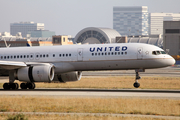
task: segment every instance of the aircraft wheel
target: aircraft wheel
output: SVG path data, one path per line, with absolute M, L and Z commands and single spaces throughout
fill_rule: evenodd
M 34 89 L 35 88 L 35 84 L 33 83 L 28 83 L 26 84 L 29 89 Z
M 16 84 L 16 89 L 20 88 L 19 87 L 19 84 L 18 83 L 14 83 Z
M 21 83 L 20 85 L 21 89 L 27 89 L 27 87 L 26 83 Z
M 136 82 L 132 85 L 136 88 L 139 88 L 140 84 L 141 83 Z
M 11 89 L 15 90 L 17 87 L 16 83 L 11 83 L 9 84 Z
M 4 83 L 3 86 L 3 87 L 5 90 L 9 90 L 10 89 L 10 85 L 8 83 Z

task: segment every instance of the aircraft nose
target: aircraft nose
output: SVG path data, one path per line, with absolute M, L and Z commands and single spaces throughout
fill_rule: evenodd
M 176 62 L 174 58 L 170 56 L 171 59 L 169 60 L 168 64 L 171 66 L 175 64 Z

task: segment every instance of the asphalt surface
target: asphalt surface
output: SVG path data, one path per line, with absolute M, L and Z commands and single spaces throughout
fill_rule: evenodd
M 20 90 L 22 89 L 16 90 L 6 90 L 0 89 L 0 95 L 10 96 L 46 96 L 65 97 L 103 97 L 107 98 L 120 97 L 129 97 L 154 98 L 163 98 L 180 99 L 180 90 L 151 90 L 133 89 L 114 90 L 98 89 L 43 89 L 25 90 Z

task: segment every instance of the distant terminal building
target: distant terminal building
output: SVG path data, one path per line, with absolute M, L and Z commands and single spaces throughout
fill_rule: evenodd
M 163 35 L 163 21 L 169 21 L 180 20 L 180 13 L 149 13 L 149 34 L 152 35 Z
M 46 46 L 61 45 L 72 45 L 73 43 L 70 39 L 69 41 L 69 36 L 52 36 L 54 37 L 42 38 L 44 37 L 34 38 L 36 37 L 30 38 L 25 38 L 9 37 L 0 37 L 0 47 L 18 47 L 29 46 L 27 47 L 32 46 Z M 55 38 L 57 39 L 54 39 Z M 59 41 L 60 40 L 62 41 Z
M 131 6 L 127 7 L 123 6 L 118 6 L 120 7 L 113 7 L 113 29 L 114 29 L 119 32 L 122 36 L 148 36 L 149 34 L 149 18 L 148 7 L 146 6 Z
M 28 22 L 21 22 L 19 23 L 11 23 L 10 26 L 10 34 L 14 36 L 19 32 L 23 33 L 22 34 L 22 37 L 26 37 L 28 33 L 29 32 L 37 30 L 44 30 L 44 23 L 40 23 Z
M 8 37 L 3 37 L 5 38 L 0 38 L 0 47 L 17 47 L 32 46 L 50 46 L 54 45 L 52 43 L 52 38 L 33 38 L 27 39 L 29 38 L 24 38 Z
M 121 36 L 116 30 L 108 28 L 101 28 L 93 27 L 89 27 L 87 28 L 86 28 L 82 30 L 76 35 L 74 39 L 75 43 L 88 44 L 95 44 L 102 43 L 100 44 L 104 43 L 102 44 L 109 43 L 115 43 L 116 39 L 117 36 Z
M 180 21 L 164 21 L 163 27 L 164 25 L 163 34 L 163 47 L 165 51 L 169 51 L 167 52 L 174 57 L 176 59 L 180 60 Z
M 29 32 L 30 37 L 45 37 L 45 38 L 54 36 L 55 34 L 55 32 L 47 30 L 37 30 Z
M 127 39 L 127 43 L 140 43 L 151 44 L 157 46 L 161 48 L 163 48 L 163 38 L 159 37 L 160 38 L 156 37 L 158 38 L 143 37 L 128 37 Z
M 68 36 L 66 35 L 60 35 L 56 36 L 52 36 L 52 44 L 55 45 L 72 45 L 73 43 L 74 42 L 70 41 Z

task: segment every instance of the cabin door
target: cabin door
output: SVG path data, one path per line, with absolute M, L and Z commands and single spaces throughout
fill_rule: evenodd
M 137 49 L 137 59 L 143 59 L 143 47 L 142 49 L 141 47 Z
M 83 49 L 82 48 L 78 48 L 77 53 L 78 51 L 77 56 L 77 61 L 83 61 Z

